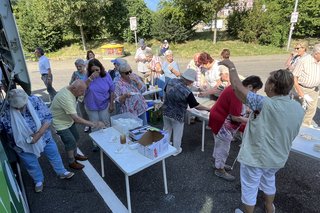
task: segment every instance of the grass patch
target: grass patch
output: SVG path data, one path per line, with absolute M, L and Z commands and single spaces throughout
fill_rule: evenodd
M 196 33 L 189 41 L 179 44 L 170 43 L 170 49 L 174 52 L 175 56 L 183 58 L 192 58 L 196 52 L 207 52 L 214 57 L 219 57 L 220 53 L 223 48 L 229 48 L 232 56 L 243 56 L 266 55 L 283 54 L 287 54 L 285 48 L 280 48 L 272 46 L 262 46 L 257 44 L 251 43 L 245 43 L 238 40 L 231 40 L 225 32 L 218 32 L 217 39 L 217 43 L 213 44 L 212 40 L 213 36 L 213 32 L 202 32 L 200 33 Z M 46 54 L 53 59 L 80 58 L 85 58 L 86 52 L 82 49 L 82 45 L 78 42 L 74 42 L 73 44 L 69 44 L 58 51 Z M 103 53 L 100 47 L 105 44 L 109 44 L 107 39 L 101 39 L 89 42 L 88 42 L 87 46 L 94 51 L 98 58 L 103 58 Z M 135 44 L 129 43 L 121 43 L 124 45 L 125 55 L 134 55 L 136 50 Z M 156 40 L 148 40 L 147 43 L 152 49 L 155 54 L 159 53 L 161 42 Z

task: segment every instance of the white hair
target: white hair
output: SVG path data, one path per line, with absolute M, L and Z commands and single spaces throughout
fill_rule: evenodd
M 166 50 L 167 51 L 163 54 L 166 56 L 171 55 L 173 55 L 173 54 L 172 50 Z
M 320 43 L 318 44 L 316 44 L 313 49 L 313 54 L 320 53 Z

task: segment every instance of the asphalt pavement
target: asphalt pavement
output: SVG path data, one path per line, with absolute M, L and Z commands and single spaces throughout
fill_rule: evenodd
M 241 199 L 239 173 L 239 166 L 237 162 L 231 174 L 236 176 L 235 182 L 227 182 L 215 176 L 212 166 L 212 161 L 213 138 L 210 130 L 206 130 L 205 141 L 205 151 L 201 153 L 201 121 L 185 126 L 182 144 L 183 152 L 177 156 L 167 158 L 166 163 L 169 195 L 164 193 L 161 163 L 152 166 L 130 177 L 132 212 L 172 212 L 231 213 L 241 205 Z M 30 206 L 32 213 L 81 212 L 111 212 L 110 208 L 106 205 L 101 197 L 85 174 L 81 171 L 73 171 L 77 174 L 70 180 L 59 180 L 56 176 L 47 159 L 42 156 L 40 161 L 45 177 L 44 191 L 38 194 L 33 191 L 33 182 L 24 169 L 23 174 Z M 286 166 L 277 173 L 277 192 L 275 200 L 276 212 L 283 213 L 311 213 L 320 212 L 319 203 L 320 182 L 319 161 L 291 152 Z M 265 81 L 269 72 L 283 67 L 287 56 L 282 54 L 272 56 L 260 56 L 232 58 L 240 74 L 244 76 L 258 75 Z M 126 205 L 126 192 L 124 175 L 111 160 L 106 157 L 104 159 L 106 175 L 104 179 L 109 186 L 119 198 L 122 203 Z M 69 60 L 51 61 L 54 78 L 54 86 L 57 90 L 68 84 L 74 67 L 75 58 Z M 79 145 L 80 150 L 89 157 L 89 161 L 100 175 L 100 155 L 91 151 L 92 145 L 87 133 L 83 133 L 83 126 L 79 125 L 78 129 L 81 134 Z M 34 94 L 41 96 L 46 100 L 48 96 L 39 75 L 36 62 L 28 62 L 28 66 Z M 240 142 L 232 142 L 228 164 L 232 164 L 237 155 Z M 67 167 L 67 158 L 61 141 L 55 136 L 62 158 Z M 255 212 L 260 213 L 264 212 L 262 194 L 259 193 L 257 207 Z M 182 69 L 186 67 L 188 60 L 184 59 L 177 59 Z M 112 67 L 111 61 L 102 61 L 108 70 Z M 132 55 L 127 59 L 135 70 L 135 66 Z M 319 121 L 319 113 L 317 113 L 315 121 Z M 163 123 L 159 122 L 156 126 L 161 128 Z

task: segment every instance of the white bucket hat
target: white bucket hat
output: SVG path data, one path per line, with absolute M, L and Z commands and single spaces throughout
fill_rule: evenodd
M 193 82 L 197 80 L 197 72 L 193 69 L 188 69 L 184 72 L 183 72 L 181 76 L 187 80 L 191 81 Z

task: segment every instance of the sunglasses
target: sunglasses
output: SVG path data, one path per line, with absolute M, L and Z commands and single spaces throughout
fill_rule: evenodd
M 129 71 L 124 73 L 126 75 L 128 75 L 132 73 L 132 71 Z

